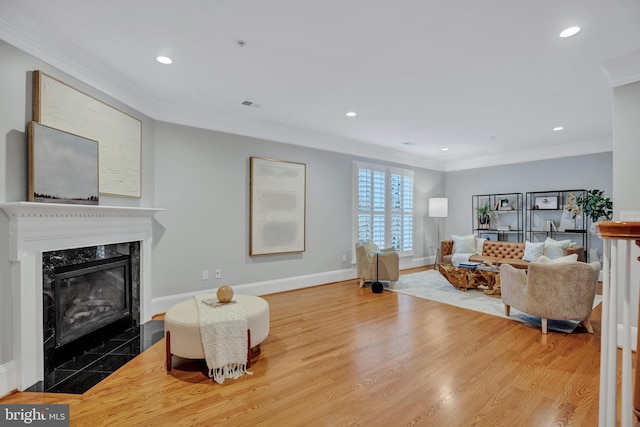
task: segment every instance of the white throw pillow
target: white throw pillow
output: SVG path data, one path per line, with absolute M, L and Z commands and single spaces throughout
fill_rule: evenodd
M 475 253 L 479 255 L 482 255 L 484 242 L 488 239 L 482 238 L 477 238 L 476 241 L 476 249 Z
M 476 253 L 476 235 L 471 234 L 464 236 L 452 235 L 452 239 L 454 242 L 454 247 L 453 249 L 454 253 L 467 253 L 472 254 Z
M 554 259 L 552 259 L 543 255 L 539 257 L 536 261 L 536 262 L 543 263 L 552 263 L 573 262 L 577 262 L 578 258 L 578 254 L 570 254 L 572 255 L 568 255 Z
M 544 241 L 544 250 L 543 254 L 549 258 L 554 259 L 562 257 L 567 255 L 567 248 L 570 246 L 571 242 L 570 240 L 557 241 L 549 237 Z
M 525 249 L 524 254 L 522 259 L 529 262 L 536 261 L 539 257 L 543 255 L 544 251 L 545 244 L 544 242 L 536 243 L 525 241 Z
M 370 259 L 374 253 L 380 252 L 380 251 L 379 247 L 370 240 L 366 242 L 365 241 L 364 245 L 366 252 Z

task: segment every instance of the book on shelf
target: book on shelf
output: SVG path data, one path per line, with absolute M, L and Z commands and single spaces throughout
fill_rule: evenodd
M 545 221 L 544 219 L 543 230 L 544 231 L 558 231 L 558 230 L 557 226 L 553 220 L 547 219 Z

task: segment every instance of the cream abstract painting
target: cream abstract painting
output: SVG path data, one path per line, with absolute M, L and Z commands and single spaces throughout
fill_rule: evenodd
M 41 124 L 92 140 L 98 141 L 100 189 L 101 194 L 131 197 L 141 197 L 141 140 L 142 124 L 139 120 L 114 108 L 39 71 L 34 71 L 34 120 Z
M 262 255 L 284 253 L 303 252 L 305 248 L 306 186 L 306 164 L 277 160 L 251 157 L 250 196 L 250 255 Z

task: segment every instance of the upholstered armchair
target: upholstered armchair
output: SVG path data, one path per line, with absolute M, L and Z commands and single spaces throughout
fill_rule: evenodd
M 360 280 L 359 287 L 363 287 L 366 281 L 391 281 L 392 288 L 395 288 L 395 284 L 399 277 L 399 258 L 398 254 L 393 248 L 389 248 L 380 250 L 373 242 L 369 241 L 365 243 L 356 243 L 357 276 Z
M 600 267 L 600 263 L 566 262 L 548 263 L 530 262 L 526 271 L 504 263 L 500 268 L 501 297 L 505 307 L 505 314 L 509 317 L 511 306 L 530 315 L 541 317 L 542 323 L 542 333 L 547 334 L 547 319 L 564 320 L 577 320 L 582 322 L 589 333 L 593 333 L 590 318 L 595 297 Z

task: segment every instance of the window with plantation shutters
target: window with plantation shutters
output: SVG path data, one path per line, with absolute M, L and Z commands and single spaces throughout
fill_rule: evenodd
M 354 225 L 356 241 L 364 242 L 371 240 L 382 249 L 392 247 L 402 255 L 410 255 L 413 251 L 413 171 L 357 162 L 354 162 Z

